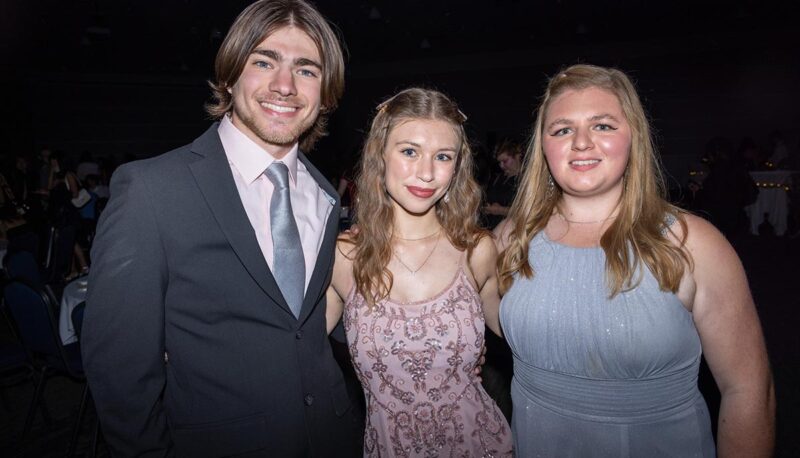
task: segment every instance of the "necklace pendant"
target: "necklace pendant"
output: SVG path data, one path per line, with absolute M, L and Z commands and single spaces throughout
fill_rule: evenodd
M 440 239 L 438 236 L 436 240 L 433 247 L 430 252 L 420 266 L 416 269 L 412 270 L 400 257 L 396 250 L 392 250 L 394 256 L 403 267 L 413 276 L 426 265 L 428 261 L 431 257 L 435 251 L 438 245 Z

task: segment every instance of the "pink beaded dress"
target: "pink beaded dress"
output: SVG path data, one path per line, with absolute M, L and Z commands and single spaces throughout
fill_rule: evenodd
M 480 296 L 470 281 L 462 265 L 449 285 L 437 295 L 424 301 L 405 303 L 385 299 L 371 309 L 353 287 L 344 306 L 344 324 L 351 356 L 366 397 L 367 415 L 364 443 L 364 457 L 502 457 L 513 456 L 510 427 L 496 405 L 484 390 L 474 373 L 484 340 L 484 320 Z

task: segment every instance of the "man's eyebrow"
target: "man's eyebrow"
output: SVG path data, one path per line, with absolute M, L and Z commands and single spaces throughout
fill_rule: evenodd
M 319 63 L 311 59 L 300 57 L 302 58 L 299 58 L 295 59 L 294 64 L 297 66 L 312 66 L 320 70 L 322 70 L 322 65 Z
M 252 54 L 256 54 L 264 56 L 276 61 L 280 61 L 282 57 L 281 58 L 281 54 L 276 51 L 269 49 L 263 49 L 257 48 L 253 50 Z
M 281 54 L 275 50 L 267 49 L 256 48 L 251 54 L 258 54 L 276 61 L 280 62 L 283 58 Z M 294 60 L 294 65 L 299 66 L 311 66 L 322 70 L 322 65 L 312 59 L 307 58 L 303 57 L 300 57 Z

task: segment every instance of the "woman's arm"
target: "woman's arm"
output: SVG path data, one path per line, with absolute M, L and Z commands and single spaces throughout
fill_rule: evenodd
M 495 244 L 491 237 L 487 236 L 482 238 L 475 248 L 469 261 L 469 265 L 482 300 L 484 317 L 487 327 L 498 336 L 502 337 L 502 332 L 499 320 L 499 307 L 500 299 L 498 289 L 497 271 L 496 267 L 497 251 Z
M 66 172 L 65 177 L 65 181 L 66 181 L 71 194 L 71 197 L 74 198 L 78 197 L 80 189 L 79 183 L 76 176 L 71 172 Z
M 326 323 L 327 333 L 330 334 L 338 323 L 342 316 L 343 310 L 343 301 L 331 283 L 326 292 Z
M 349 183 L 348 179 L 344 177 L 341 177 L 338 184 L 337 191 L 340 197 L 344 197 L 345 192 Z
M 352 262 L 343 252 L 343 250 L 352 250 L 353 246 L 349 241 L 342 240 L 349 240 L 348 234 L 342 234 L 337 242 L 335 253 L 334 267 L 331 282 L 326 292 L 326 327 L 329 335 L 336 326 L 343 315 L 344 300 L 352 287 L 353 282 L 352 267 Z
M 77 178 L 73 172 L 68 172 L 64 175 L 64 179 L 67 183 L 67 186 L 69 186 L 69 191 L 73 199 L 77 197 L 80 190 L 80 186 L 78 183 L 78 176 Z
M 771 457 L 774 441 L 775 395 L 763 335 L 743 267 L 736 253 L 724 237 L 710 224 L 698 217 L 687 215 L 688 235 L 686 244 L 695 264 L 692 276 L 696 286 L 692 307 L 694 322 L 700 336 L 704 354 L 721 393 L 721 404 L 719 413 L 717 443 L 719 457 Z

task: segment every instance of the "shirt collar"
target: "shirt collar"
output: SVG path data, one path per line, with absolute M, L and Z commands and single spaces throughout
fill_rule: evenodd
M 230 120 L 230 115 L 226 114 L 222 119 L 218 128 L 218 133 L 229 162 L 233 165 L 248 184 L 254 182 L 276 159 L 267 151 L 253 141 L 237 128 Z M 298 146 L 296 142 L 292 149 L 279 161 L 287 165 L 290 182 L 296 184 L 298 163 Z

